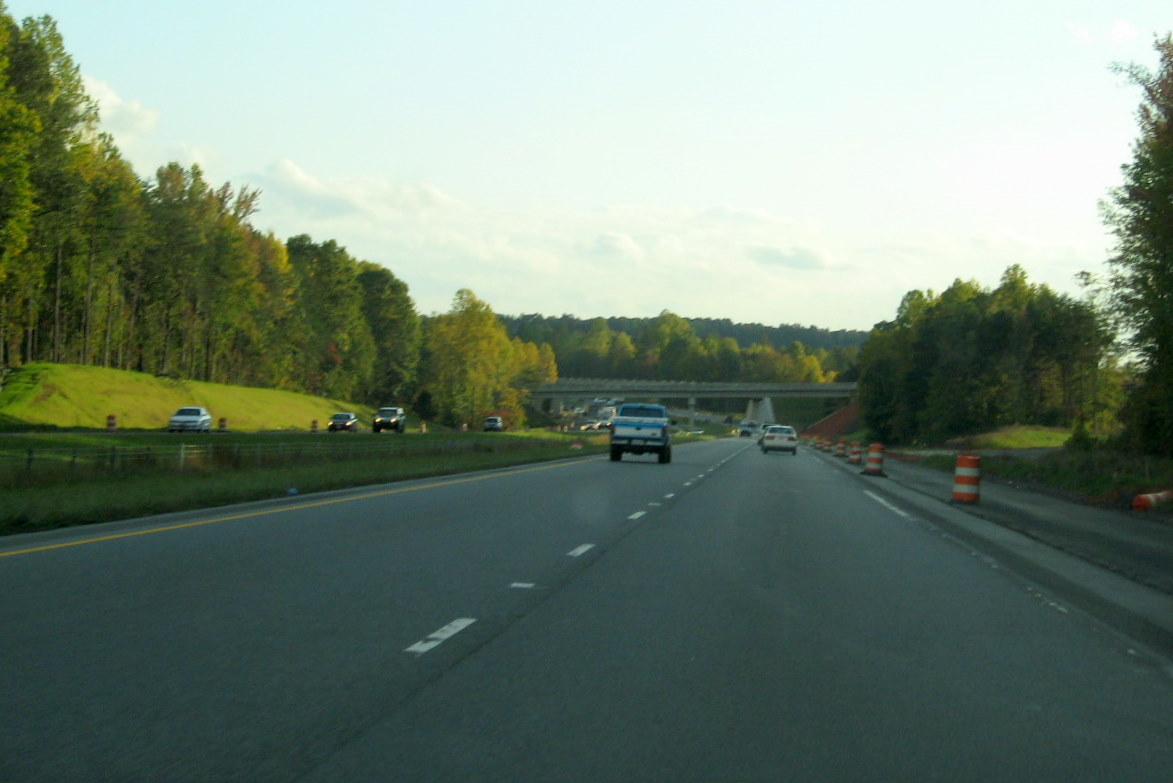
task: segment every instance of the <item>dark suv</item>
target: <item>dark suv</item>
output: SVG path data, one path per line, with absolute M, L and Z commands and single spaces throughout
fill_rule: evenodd
M 403 409 L 399 407 L 383 407 L 378 410 L 373 419 L 372 424 L 372 429 L 374 433 L 378 433 L 384 430 L 390 430 L 401 433 L 405 432 L 406 424 L 406 415 Z

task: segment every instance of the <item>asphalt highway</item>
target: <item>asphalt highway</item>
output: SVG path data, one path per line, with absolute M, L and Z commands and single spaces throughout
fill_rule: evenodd
M 1173 667 L 1167 658 L 1138 645 L 986 554 L 981 554 L 860 477 L 811 454 L 763 456 L 747 439 L 679 446 L 666 466 L 652 455 L 613 462 L 597 457 L 0 540 L 0 778 L 4 781 L 1059 781 L 1168 781 L 1173 757 Z

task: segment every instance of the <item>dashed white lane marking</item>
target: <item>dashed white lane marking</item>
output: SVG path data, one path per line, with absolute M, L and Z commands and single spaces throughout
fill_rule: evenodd
M 509 586 L 514 589 L 533 589 L 537 585 L 534 583 L 514 582 Z
M 873 493 L 865 490 L 864 494 L 868 496 L 881 505 L 900 516 L 906 519 L 912 519 L 910 515 Z
M 649 507 L 660 507 L 662 504 L 658 502 L 648 502 Z
M 567 553 L 567 556 L 572 557 L 578 557 L 584 554 L 595 546 L 594 544 L 584 544 Z
M 684 482 L 683 486 L 691 486 L 693 482 L 689 481 L 685 482 Z
M 669 493 L 664 496 L 665 499 L 671 499 L 675 497 L 675 493 Z
M 635 520 L 640 518 L 646 514 L 646 511 L 639 511 L 630 515 L 627 519 L 630 520 Z
M 475 622 L 475 618 L 459 618 L 434 632 L 423 640 L 405 649 L 404 651 L 420 655 L 431 650 Z

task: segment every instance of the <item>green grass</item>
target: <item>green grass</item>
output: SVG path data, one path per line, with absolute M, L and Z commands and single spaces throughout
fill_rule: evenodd
M 374 411 L 372 407 L 339 400 L 325 399 L 292 392 L 172 379 L 148 374 L 81 365 L 28 364 L 10 373 L 0 394 L 0 430 L 18 430 L 64 428 L 105 429 L 108 415 L 116 415 L 119 429 L 162 429 L 177 408 L 192 405 L 208 408 L 215 420 L 226 418 L 229 429 L 250 431 L 292 429 L 308 430 L 315 418 L 322 427 L 335 411 L 353 411 L 366 421 Z
M 219 459 L 200 453 L 188 460 L 182 472 L 170 456 L 149 463 L 123 459 L 118 470 L 107 470 L 102 463 L 74 470 L 68 456 L 72 449 L 53 450 L 57 463 L 35 461 L 36 469 L 23 475 L 19 459 L 15 466 L 17 479 L 0 490 L 0 534 L 20 533 L 300 494 L 605 453 L 606 435 L 584 437 L 546 433 L 489 434 L 475 433 L 387 436 L 340 434 L 332 435 L 285 434 L 230 436 L 181 437 L 192 445 L 216 443 Z M 160 453 L 168 438 L 158 434 L 118 435 L 120 449 L 140 452 L 153 442 Z M 233 445 L 266 447 L 264 461 L 254 460 L 246 449 L 235 455 Z M 71 435 L 58 437 L 23 436 L 49 450 L 48 442 L 78 438 Z M 281 455 L 272 453 L 276 443 L 284 446 Z M 171 436 L 174 447 L 181 436 Z
M 946 443 L 948 447 L 962 449 L 1009 449 L 1054 448 L 1063 446 L 1071 436 L 1072 432 L 1071 428 L 1057 427 L 1027 426 L 1019 425 L 999 429 L 991 432 L 951 440 Z

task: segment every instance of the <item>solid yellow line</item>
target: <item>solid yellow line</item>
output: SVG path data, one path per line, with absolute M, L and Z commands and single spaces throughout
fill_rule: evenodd
M 233 521 L 290 512 L 367 499 L 479 481 L 563 467 L 571 463 L 561 462 L 551 464 L 435 482 L 423 485 L 385 490 L 360 495 L 301 504 L 295 506 L 264 510 L 148 529 L 95 537 L 4 552 L 0 552 L 0 558 L 66 548 L 185 529 Z

